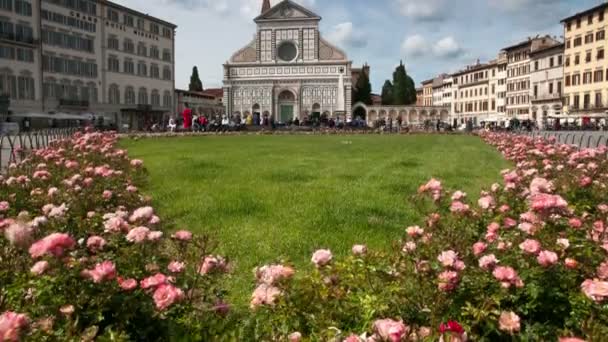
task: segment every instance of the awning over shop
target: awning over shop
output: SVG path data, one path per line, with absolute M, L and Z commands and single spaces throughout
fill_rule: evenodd
M 56 113 L 55 114 L 41 113 L 13 113 L 10 117 L 31 118 L 53 119 L 60 120 L 91 120 L 93 115 L 89 113 L 83 114 Z

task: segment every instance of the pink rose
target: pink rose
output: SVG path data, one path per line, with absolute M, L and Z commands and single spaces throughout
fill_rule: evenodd
M 163 234 L 163 232 L 159 231 L 152 231 L 148 233 L 147 238 L 150 241 L 158 241 L 162 238 Z
M 183 230 L 182 230 L 175 232 L 172 236 L 172 238 L 181 241 L 190 241 L 192 238 L 192 233 L 189 231 Z
M 454 201 L 458 201 L 462 200 L 467 197 L 467 194 L 461 191 L 457 191 L 452 195 L 451 199 Z
M 395 321 L 391 319 L 383 319 L 381 320 L 376 320 L 374 323 L 374 329 L 383 340 L 394 342 L 399 342 L 409 331 L 409 327 L 405 326 L 402 321 Z
M 4 230 L 4 234 L 7 240 L 14 246 L 25 248 L 30 244 L 34 230 L 31 226 L 19 220 L 13 222 Z
M 520 317 L 513 312 L 502 312 L 499 319 L 499 329 L 510 334 L 516 333 L 520 331 Z
M 495 256 L 494 254 L 489 254 L 491 255 L 484 256 L 479 259 L 479 267 L 485 270 L 488 271 L 494 268 L 499 261 Z
M 544 250 L 540 252 L 537 258 L 538 263 L 542 266 L 545 267 L 549 267 L 555 264 L 556 264 L 559 259 L 556 253 L 549 251 Z
M 175 303 L 180 301 L 184 298 L 184 294 L 182 290 L 170 284 L 163 284 L 158 286 L 154 292 L 153 297 L 156 307 L 159 311 L 163 311 L 167 309 Z
M 75 242 L 68 234 L 60 233 L 53 233 L 31 245 L 29 249 L 29 252 L 32 258 L 37 258 L 42 256 L 48 254 L 58 257 L 62 256 L 65 250 L 71 249 L 75 247 Z
M 131 291 L 137 288 L 138 284 L 137 280 L 135 279 L 128 279 L 124 280 L 123 278 L 119 277 L 118 276 L 117 281 L 118 283 L 122 290 L 123 289 L 125 291 Z
M 458 254 L 452 250 L 448 250 L 450 251 L 445 251 L 440 254 L 437 259 L 444 267 L 452 267 L 458 259 Z
M 291 333 L 288 337 L 289 342 L 300 342 L 302 338 L 302 336 L 300 332 L 293 332 L 295 333 Z
M 148 228 L 144 227 L 138 227 L 131 229 L 127 235 L 126 236 L 126 240 L 130 242 L 137 243 L 141 243 L 145 241 L 150 231 Z
M 113 262 L 109 261 L 105 261 L 95 265 L 94 269 L 90 270 L 84 270 L 82 274 L 86 278 L 92 279 L 94 283 L 101 283 L 105 281 L 114 279 L 116 276 L 116 268 Z
M 557 240 L 557 245 L 563 248 L 564 250 L 569 248 L 570 244 L 568 239 L 561 238 Z
M 172 273 L 180 273 L 184 271 L 185 269 L 185 263 L 183 262 L 173 261 L 167 266 L 168 270 Z
M 406 232 L 408 236 L 413 237 L 421 236 L 424 234 L 424 230 L 422 229 L 418 226 L 411 226 L 413 227 L 408 227 L 406 230 Z
M 364 256 L 367 252 L 367 247 L 364 245 L 354 245 L 352 248 L 352 253 L 356 256 Z
M 495 206 L 495 202 L 493 197 L 488 195 L 482 197 L 478 200 L 478 204 L 481 209 L 486 210 L 487 210 Z
M 154 212 L 153 208 L 148 206 L 149 207 L 143 207 L 136 209 L 130 217 L 129 220 L 131 222 L 146 222 L 150 220 L 154 214 Z
M 565 263 L 566 268 L 570 269 L 574 269 L 578 268 L 578 263 L 575 259 L 567 258 L 566 258 L 564 263 Z
M 111 191 L 107 190 L 105 190 L 102 195 L 103 199 L 108 200 L 112 198 L 113 194 Z
M 468 213 L 470 209 L 469 205 L 463 203 L 459 201 L 453 201 L 450 207 L 450 211 L 453 213 L 458 213 L 463 214 Z
M 36 275 L 41 275 L 45 273 L 48 269 L 49 267 L 49 263 L 46 261 L 38 261 L 30 270 L 30 272 Z
M 92 253 L 96 253 L 100 251 L 105 247 L 106 243 L 105 239 L 99 236 L 92 236 L 87 239 L 87 247 Z
M 19 341 L 22 333 L 26 328 L 29 324 L 29 318 L 24 314 L 20 314 L 10 311 L 6 311 L 0 315 L 0 341 Z
M 214 256 L 210 255 L 203 258 L 202 262 L 199 268 L 199 274 L 204 275 L 211 273 L 213 271 L 217 271 L 224 272 L 227 270 L 227 266 L 226 261 L 223 257 L 219 256 Z
M 131 159 L 130 165 L 134 167 L 141 167 L 143 165 L 143 161 L 138 159 L 133 159 L 132 161 Z
M 589 298 L 598 303 L 601 303 L 608 298 L 608 282 L 604 281 L 587 279 L 582 283 L 581 288 L 584 294 Z
M 540 252 L 541 248 L 541 243 L 536 240 L 527 239 L 522 243 L 518 247 L 527 254 L 536 255 Z
M 169 280 L 169 278 L 163 274 L 162 273 L 158 273 L 153 276 L 144 279 L 140 282 L 140 286 L 142 289 L 146 289 L 155 288 L 163 284 L 168 284 Z
M 485 243 L 481 242 L 478 242 L 473 245 L 473 251 L 474 255 L 478 257 L 479 256 L 484 253 L 487 248 L 487 246 Z
M 535 195 L 541 193 L 551 193 L 553 190 L 553 183 L 543 178 L 537 177 L 538 178 L 534 178 L 530 185 L 529 189 L 531 195 Z
M 251 309 L 255 309 L 260 306 L 264 305 L 268 305 L 272 306 L 278 298 L 282 293 L 280 289 L 271 285 L 265 284 L 260 284 L 255 290 L 253 294 L 252 293 L 252 298 L 250 304 Z
M 258 283 L 264 283 L 270 285 L 276 284 L 279 281 L 292 278 L 296 271 L 292 267 L 281 265 L 265 265 L 255 270 L 255 275 Z
M 560 337 L 558 342 L 586 342 L 586 340 L 578 338 L 572 337 Z
M 571 228 L 577 229 L 581 228 L 583 224 L 581 220 L 577 218 L 572 218 L 569 220 L 569 224 Z
M 330 263 L 332 259 L 332 254 L 330 250 L 322 249 L 320 249 L 315 252 L 312 257 L 311 260 L 315 265 L 317 267 L 321 267 L 326 265 Z
M 1 201 L 0 204 L 0 212 L 5 212 L 9 210 L 10 206 L 8 202 L 6 201 Z

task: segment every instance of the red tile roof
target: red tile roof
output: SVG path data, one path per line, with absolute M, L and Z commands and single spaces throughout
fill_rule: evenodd
M 222 98 L 223 96 L 223 88 L 208 88 L 203 90 L 202 94 L 207 95 L 213 96 L 217 98 Z

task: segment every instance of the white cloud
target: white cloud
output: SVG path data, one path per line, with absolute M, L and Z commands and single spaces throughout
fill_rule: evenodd
M 410 57 L 420 57 L 429 53 L 430 49 L 430 46 L 426 39 L 422 36 L 417 34 L 408 37 L 404 40 L 401 46 L 401 50 L 404 55 Z
M 449 3 L 445 0 L 396 0 L 402 14 L 408 17 L 419 20 L 435 20 L 440 19 L 444 16 L 446 8 L 448 8 Z
M 436 56 L 440 57 L 444 57 L 451 58 L 460 56 L 463 52 L 463 50 L 458 43 L 452 36 L 448 36 L 443 38 L 435 43 L 433 47 L 433 51 Z
M 335 26 L 325 35 L 328 40 L 333 43 L 341 47 L 349 46 L 350 47 L 361 47 L 366 46 L 367 42 L 361 31 L 354 30 L 352 22 L 345 22 L 339 24 Z

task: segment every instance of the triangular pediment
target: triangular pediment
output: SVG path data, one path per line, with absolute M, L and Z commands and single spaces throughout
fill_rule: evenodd
M 284 0 L 271 8 L 254 19 L 255 22 L 275 21 L 298 20 L 320 20 L 321 18 L 319 15 L 290 0 Z

